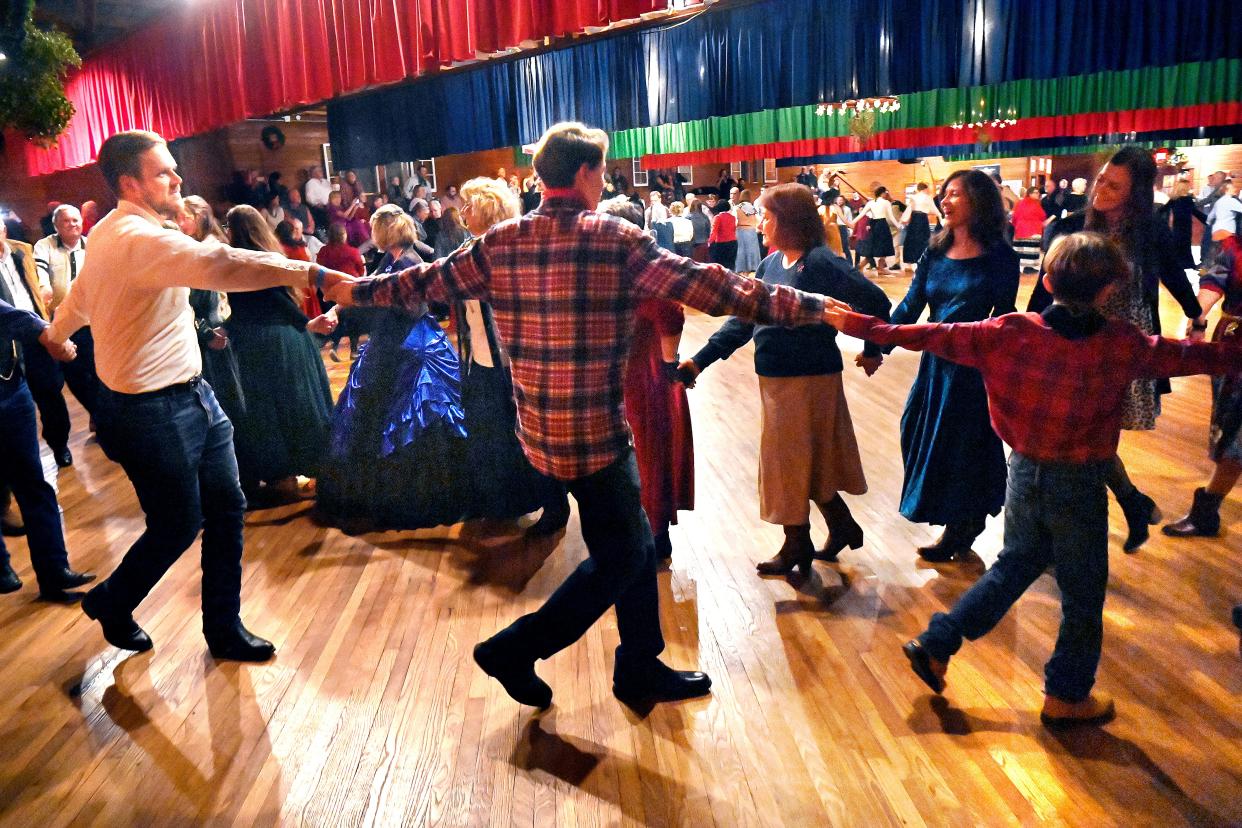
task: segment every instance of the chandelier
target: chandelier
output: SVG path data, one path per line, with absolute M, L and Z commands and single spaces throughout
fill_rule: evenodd
M 847 100 L 840 102 L 818 104 L 816 108 L 816 114 L 820 116 L 831 115 L 838 111 L 855 115 L 867 112 L 897 112 L 901 106 L 899 98 L 895 96 L 882 96 Z
M 985 129 L 1000 130 L 1014 125 L 1018 122 L 1016 110 L 1012 107 L 990 118 L 980 114 L 976 119 L 972 111 L 972 121 L 964 122 L 959 119 L 950 126 L 954 129 Z M 979 112 L 983 110 L 984 102 L 981 100 Z

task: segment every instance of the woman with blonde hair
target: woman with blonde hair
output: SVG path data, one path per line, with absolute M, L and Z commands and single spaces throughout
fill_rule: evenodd
M 235 421 L 237 462 L 242 486 L 251 502 L 275 496 L 280 499 L 310 495 L 314 487 L 299 483 L 298 476 L 315 478 L 326 441 L 332 408 L 331 391 L 317 345 L 306 329 L 310 320 L 301 310 L 302 294 L 290 288 L 278 287 L 255 291 L 230 292 L 228 298 L 233 313 L 226 326 L 237 360 L 246 405 L 244 414 Z M 271 228 L 255 208 L 242 204 L 230 210 L 227 216 L 229 243 L 236 248 L 283 253 Z
M 568 502 L 563 487 L 533 469 L 516 437 L 516 408 L 508 362 L 494 324 L 491 307 L 474 299 L 454 304 L 453 313 L 462 368 L 462 399 L 466 417 L 468 469 L 472 472 L 472 494 L 467 516 L 475 518 L 513 519 L 542 508 L 544 513 L 529 531 L 537 535 L 554 533 L 564 527 L 570 514 Z M 493 226 L 521 215 L 521 202 L 500 180 L 482 177 L 469 180 L 461 186 L 462 212 L 470 235 L 484 236 Z
M 461 406 L 460 363 L 443 330 L 424 304 L 410 312 L 394 309 L 374 309 L 369 340 L 361 349 L 333 412 L 327 453 L 318 484 L 316 516 L 320 521 L 353 532 L 390 529 L 416 529 L 456 523 L 467 514 L 469 487 L 459 471 L 466 465 L 464 413 Z M 393 203 L 379 207 L 370 218 L 370 238 L 384 254 L 372 275 L 396 273 L 422 261 L 416 246 L 418 233 L 414 218 Z

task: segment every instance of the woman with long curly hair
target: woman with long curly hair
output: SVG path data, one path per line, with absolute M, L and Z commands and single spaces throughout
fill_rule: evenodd
M 1101 169 L 1091 189 L 1086 209 L 1056 223 L 1056 237 L 1086 229 L 1102 233 L 1119 244 L 1131 270 L 1112 292 L 1103 308 L 1105 315 L 1132 323 L 1148 334 L 1160 334 L 1158 286 L 1164 284 L 1190 319 L 1198 319 L 1201 310 L 1197 295 L 1177 257 L 1177 250 L 1166 220 L 1155 216 L 1153 191 L 1157 170 L 1149 150 L 1129 145 L 1116 152 Z M 1123 546 L 1124 551 L 1133 552 L 1149 538 L 1149 528 L 1164 517 L 1154 501 L 1132 483 L 1120 456 L 1116 455 L 1107 484 L 1123 509 L 1129 531 Z M 1123 430 L 1152 430 L 1161 411 L 1160 396 L 1172 390 L 1167 380 L 1141 379 L 1133 382 L 1125 399 L 1122 426 Z M 1042 313 L 1052 301 L 1040 278 L 1027 310 Z

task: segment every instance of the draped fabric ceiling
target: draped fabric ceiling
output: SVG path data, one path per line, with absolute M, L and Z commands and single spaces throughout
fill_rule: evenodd
M 251 117 L 263 116 L 375 85 L 391 83 L 533 40 L 576 33 L 668 7 L 663 0 L 296 0 L 198 0 L 170 14 L 168 18 L 89 58 L 66 86 L 77 112 L 67 131 L 51 150 L 11 139 L 9 146 L 23 147 L 28 174 L 38 175 L 90 164 L 106 136 L 123 129 L 147 128 L 171 139 L 203 132 Z
M 794 156 L 857 155 L 876 158 L 895 151 L 939 147 L 963 153 L 992 139 L 1014 141 L 1220 128 L 1240 123 L 1237 104 L 1241 99 L 1242 5 L 1211 0 L 1181 0 L 1173 14 L 1162 0 L 768 0 L 738 7 L 710 9 L 691 20 L 598 38 L 564 48 L 329 102 L 329 122 L 335 159 L 345 167 L 530 143 L 555 120 L 578 119 L 612 132 L 614 157 L 641 157 L 648 167 Z M 848 134 L 848 115 L 817 116 L 814 104 L 858 97 L 900 94 L 902 110 L 878 114 L 874 135 L 865 146 Z M 990 137 L 951 128 L 952 123 L 1008 116 L 1011 112 L 1020 123 Z
M 68 85 L 77 113 L 67 134 L 49 151 L 25 145 L 27 170 L 35 175 L 90 163 L 104 137 L 120 129 L 146 127 L 173 139 L 328 98 L 330 139 L 338 166 L 352 167 L 530 143 L 555 120 L 579 119 L 612 132 L 615 157 L 641 157 L 650 166 L 780 157 L 889 153 L 927 147 L 971 148 L 994 140 L 1031 141 L 1202 128 L 1220 130 L 1239 123 L 1242 4 L 1212 0 L 1180 0 L 1172 13 L 1164 0 L 772 0 L 708 9 L 687 20 L 587 39 L 553 51 L 493 61 L 357 94 L 346 94 L 407 79 L 531 40 L 580 31 L 667 8 L 667 0 L 200 0 L 91 59 Z M 849 135 L 847 115 L 816 116 L 815 103 L 895 93 L 903 98 L 900 112 L 878 114 L 874 135 L 865 146 Z M 1020 122 L 994 137 L 951 129 L 951 123 L 1011 115 Z

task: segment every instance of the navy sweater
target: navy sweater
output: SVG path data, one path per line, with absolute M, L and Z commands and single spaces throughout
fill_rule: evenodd
M 757 375 L 772 377 L 812 376 L 839 373 L 843 367 L 842 357 L 836 343 L 837 329 L 823 323 L 792 327 L 758 325 L 732 316 L 692 359 L 702 371 L 718 359 L 726 359 L 753 338 L 755 342 L 755 367 Z M 755 277 L 769 284 L 787 285 L 803 291 L 829 296 L 847 303 L 856 311 L 889 320 L 890 303 L 884 292 L 827 247 L 821 246 L 810 251 L 790 268 L 785 268 L 782 254 L 776 251 L 763 260 Z M 863 353 L 873 357 L 881 353 L 878 346 L 866 342 Z

